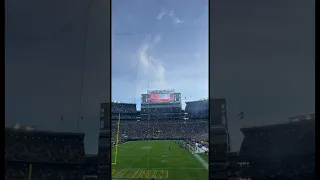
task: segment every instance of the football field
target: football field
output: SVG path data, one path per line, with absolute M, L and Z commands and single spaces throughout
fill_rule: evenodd
M 133 141 L 118 145 L 116 154 L 116 148 L 112 148 L 112 177 L 114 180 L 127 179 L 137 180 L 146 179 L 152 179 L 153 176 L 157 179 L 176 180 L 208 180 L 208 171 L 205 167 L 192 153 L 185 149 L 180 147 L 177 141 L 161 140 L 155 140 L 151 141 Z

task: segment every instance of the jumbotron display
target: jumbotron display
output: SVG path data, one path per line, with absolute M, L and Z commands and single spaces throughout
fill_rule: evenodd
M 174 101 L 175 99 L 175 98 L 174 94 L 150 94 L 147 98 L 147 102 L 156 103 L 167 102 Z
M 165 103 L 176 102 L 180 102 L 181 97 L 180 93 L 174 93 L 173 91 L 167 90 L 158 90 L 154 91 L 148 91 L 148 93 L 146 94 L 142 94 L 142 103 Z

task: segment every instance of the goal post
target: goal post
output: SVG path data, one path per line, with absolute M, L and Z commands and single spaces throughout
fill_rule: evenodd
M 120 114 L 119 112 L 117 124 L 116 140 L 115 147 L 115 151 L 114 162 L 112 162 L 112 165 L 116 165 L 117 160 L 118 148 L 119 139 L 120 125 Z

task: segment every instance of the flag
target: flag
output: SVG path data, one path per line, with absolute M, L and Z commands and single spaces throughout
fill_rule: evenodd
M 238 115 L 238 116 L 240 120 L 243 119 L 244 119 L 244 112 L 240 112 Z

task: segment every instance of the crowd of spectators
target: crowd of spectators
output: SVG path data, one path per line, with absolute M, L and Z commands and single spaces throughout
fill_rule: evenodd
M 5 179 L 12 180 L 21 180 L 25 179 L 40 180 L 69 180 L 82 179 L 83 174 L 81 168 L 84 161 L 84 144 L 83 142 L 84 134 L 60 133 L 45 132 L 43 131 L 25 130 L 10 128 L 6 128 L 5 133 L 5 156 L 6 166 Z
M 141 115 L 141 120 L 152 120 L 150 121 L 155 120 L 179 120 L 184 119 L 182 115 L 181 117 L 181 114 L 171 113 L 167 113 L 159 114 L 161 113 L 157 114 L 156 113 L 154 114 L 145 114 Z
M 149 108 L 142 108 L 140 114 L 140 119 L 143 120 L 155 120 L 159 121 L 164 120 L 180 120 L 184 118 L 184 114 L 182 112 L 181 107 L 170 107 L 170 105 L 167 106 L 169 107 L 161 107 L 155 108 L 157 107 Z
M 29 172 L 28 164 L 22 164 L 6 163 L 5 174 L 5 180 L 11 180 L 9 179 L 16 180 L 27 180 L 28 178 L 28 170 Z
M 57 164 L 40 163 L 36 164 L 37 163 L 32 163 L 32 167 L 30 162 L 23 162 L 24 164 L 20 162 L 16 163 L 6 163 L 5 174 L 5 180 L 80 180 L 82 179 L 84 174 L 82 172 L 81 166 L 72 165 L 67 167 L 65 165 L 57 163 Z
M 186 117 L 190 119 L 199 119 L 208 118 L 209 116 L 209 111 L 208 100 L 199 100 L 201 101 L 186 102 L 186 106 L 185 110 L 186 114 Z
M 84 157 L 84 145 L 83 141 L 84 135 L 66 135 L 49 133 L 41 132 L 34 132 L 26 131 L 12 130 L 6 129 L 5 144 L 5 159 L 9 161 L 19 161 L 42 162 L 82 162 Z
M 239 167 L 240 177 L 251 177 L 256 178 L 261 177 L 277 179 L 314 179 L 315 161 L 315 120 L 306 120 L 304 121 L 294 122 L 283 124 L 261 127 L 242 129 L 242 131 L 245 136 L 241 148 L 238 159 L 244 162 L 247 162 L 245 167 Z
M 155 121 L 148 121 L 120 121 L 119 139 L 122 139 L 126 137 L 129 139 L 137 139 L 154 138 L 165 139 L 184 138 L 188 138 L 206 141 L 208 140 L 208 135 L 209 131 L 208 126 L 208 120 L 181 120 L 177 121 L 177 120 L 173 121 L 169 120 Z M 117 121 L 112 121 L 112 135 L 113 141 L 116 136 L 117 130 L 118 130 Z
M 112 103 L 111 108 L 111 112 L 117 114 L 122 113 L 120 114 L 127 113 L 131 113 L 136 114 L 137 110 L 136 109 L 136 104 L 122 103 Z
M 117 103 L 116 103 L 112 103 L 111 110 L 111 116 L 112 120 L 118 120 L 120 114 L 121 121 L 122 120 L 135 120 L 137 119 L 137 115 L 136 104 Z
M 260 158 L 279 157 L 283 157 L 289 154 L 309 154 L 314 152 L 315 146 L 315 130 L 314 121 L 302 121 L 293 123 L 274 125 L 270 126 L 242 129 L 242 131 L 245 136 L 241 147 L 240 156 L 247 158 Z
M 275 177 L 279 175 L 290 178 L 291 177 L 308 177 L 314 173 L 315 165 L 315 160 L 314 156 L 306 154 L 307 155 L 289 155 L 284 157 L 278 158 L 265 158 L 257 159 L 250 161 L 248 167 L 243 169 L 241 173 L 242 176 L 259 177 Z
M 80 167 L 72 166 L 74 167 L 69 167 L 63 166 L 56 164 L 57 165 L 52 165 L 48 166 L 48 165 L 37 166 L 33 166 L 32 171 L 31 179 L 34 180 L 78 180 L 83 178 L 83 174 L 81 173 L 82 171 Z
M 141 114 L 151 114 L 156 113 L 154 114 L 170 113 L 179 113 L 177 114 L 181 113 L 181 108 L 177 107 L 168 107 L 166 108 L 142 108 L 141 110 Z
M 84 167 L 85 171 L 84 178 L 86 180 L 93 180 L 97 179 L 98 171 L 98 156 L 96 155 L 86 155 L 86 158 Z
M 121 114 L 120 116 L 121 120 L 136 120 L 137 119 L 136 115 L 130 114 Z M 114 120 L 118 120 L 119 116 L 119 114 L 114 114 L 116 113 L 112 114 L 112 119 Z
M 139 113 L 132 110 L 136 108 L 133 104 L 112 103 L 112 140 L 114 143 L 118 129 L 118 118 L 120 113 L 121 120 L 120 123 L 119 140 L 128 139 L 143 139 L 152 138 L 167 139 L 186 138 L 190 138 L 204 141 L 208 141 L 208 101 L 202 101 L 188 102 L 184 112 L 180 107 L 173 107 L 162 105 L 159 107 L 155 107 L 157 106 L 151 103 L 149 108 L 143 107 Z M 187 113 L 190 113 L 189 117 L 195 117 L 193 118 L 186 118 Z

